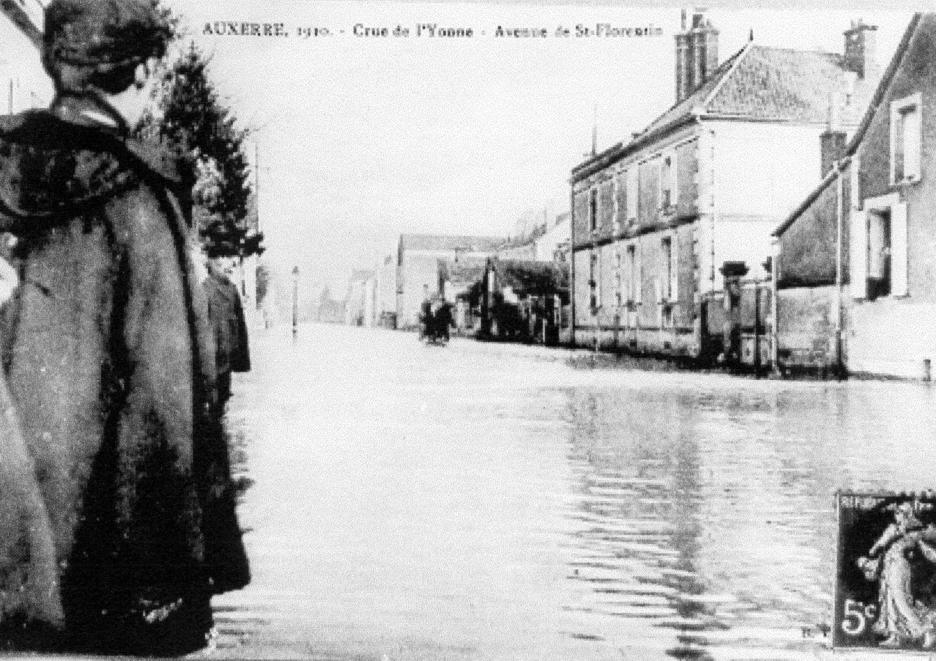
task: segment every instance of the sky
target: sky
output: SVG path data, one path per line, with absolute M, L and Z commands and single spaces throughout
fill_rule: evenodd
M 674 102 L 674 34 L 679 31 L 680 7 L 630 6 L 615 2 L 567 4 L 367 2 L 313 2 L 309 0 L 170 0 L 192 39 L 211 59 L 211 77 L 243 127 L 252 130 L 251 145 L 257 157 L 261 222 L 267 245 L 265 260 L 280 275 L 298 265 L 304 284 L 326 284 L 335 292 L 343 292 L 352 269 L 371 268 L 393 251 L 400 232 L 510 235 L 520 219 L 553 215 L 568 209 L 569 173 L 590 151 L 595 127 L 599 151 L 621 141 L 645 126 Z M 885 67 L 910 18 L 908 4 L 895 11 L 878 11 L 872 3 L 854 4 L 833 0 L 822 4 L 801 2 L 779 9 L 768 6 L 709 4 L 708 16 L 719 31 L 719 58 L 723 61 L 743 46 L 752 30 L 756 44 L 842 52 L 844 30 L 857 18 L 878 26 L 878 61 Z M 650 36 L 574 37 L 575 27 L 597 24 L 644 29 Z M 281 23 L 285 36 L 231 34 L 227 22 Z M 473 37 L 415 36 L 417 24 L 473 30 Z M 497 28 L 546 28 L 549 37 L 497 37 Z M 354 36 L 354 26 L 388 30 L 389 36 Z M 558 26 L 567 27 L 574 36 L 555 37 Z M 409 36 L 392 36 L 397 25 L 410 30 Z M 315 37 L 301 33 L 318 27 Z

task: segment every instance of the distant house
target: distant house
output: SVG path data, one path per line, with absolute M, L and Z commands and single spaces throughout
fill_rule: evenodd
M 535 226 L 528 234 L 507 241 L 497 249 L 496 256 L 500 259 L 539 261 L 568 261 L 568 257 L 570 234 L 570 216 L 569 212 L 564 212 L 547 221 Z
M 397 274 L 396 261 L 392 255 L 387 255 L 375 271 L 376 283 L 375 324 L 387 328 L 396 328 L 396 278 Z
M 558 344 L 560 331 L 562 308 L 569 301 L 569 272 L 562 262 L 503 259 L 491 258 L 487 262 L 482 279 L 468 298 L 476 298 L 480 314 L 480 328 L 477 336 L 483 339 L 510 340 L 548 344 Z
M 713 333 L 701 302 L 722 294 L 725 285 L 724 264 L 732 263 L 730 273 L 747 272 L 750 277 L 767 277 L 762 265 L 770 253 L 771 231 L 808 192 L 819 174 L 820 138 L 831 110 L 845 130 L 855 130 L 879 75 L 875 63 L 875 27 L 857 23 L 845 32 L 844 54 L 765 47 L 751 41 L 720 65 L 717 52 L 718 30 L 698 11 L 676 36 L 676 104 L 628 141 L 591 156 L 572 170 L 572 234 L 573 340 L 576 344 L 695 356 L 707 354 L 721 346 L 721 335 Z
M 355 270 L 350 277 L 346 297 L 344 323 L 357 326 L 373 326 L 373 319 L 375 286 L 374 272 L 369 270 Z
M 546 225 L 543 233 L 534 240 L 535 249 L 533 259 L 539 261 L 569 262 L 571 220 L 570 212 L 563 212 L 555 217 L 552 222 Z
M 458 236 L 415 234 L 402 234 L 399 241 L 397 259 L 397 293 L 396 300 L 397 328 L 415 328 L 418 324 L 419 308 L 426 295 L 443 295 L 444 283 L 440 276 L 440 264 L 472 263 L 481 264 L 504 242 L 504 238 L 483 236 Z
M 929 378 L 936 354 L 936 116 L 936 13 L 914 15 L 853 138 L 846 144 L 843 136 L 825 141 L 839 144 L 838 154 L 832 148 L 826 158 L 826 175 L 818 186 L 774 232 L 779 244 L 776 265 L 777 362 L 782 369 L 814 368 L 912 378 Z
M 457 262 L 440 262 L 440 275 L 443 285 L 443 298 L 454 305 L 454 320 L 457 332 L 461 334 L 469 334 L 475 332 L 477 319 L 473 315 L 469 302 L 468 293 L 474 284 L 483 279 L 485 271 L 485 263 L 475 259 L 469 260 L 462 259 Z

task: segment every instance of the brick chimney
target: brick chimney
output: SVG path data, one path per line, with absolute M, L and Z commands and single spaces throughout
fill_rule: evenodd
M 844 156 L 847 144 L 845 131 L 841 127 L 840 113 L 842 100 L 840 95 L 836 93 L 830 96 L 827 125 L 826 129 L 820 136 L 821 162 L 821 178 L 825 177 L 831 170 L 835 162 Z
M 683 10 L 681 16 L 681 32 L 675 35 L 676 45 L 676 102 L 681 101 L 687 97 L 709 77 L 718 65 L 718 31 L 705 16 L 705 9 L 694 9 L 690 23 L 687 27 L 687 12 Z
M 855 72 L 861 78 L 874 78 L 878 72 L 878 67 L 876 59 L 876 34 L 877 26 L 867 25 L 860 18 L 857 22 L 853 22 L 850 28 L 844 32 L 845 44 L 843 63 L 843 67 L 847 70 Z

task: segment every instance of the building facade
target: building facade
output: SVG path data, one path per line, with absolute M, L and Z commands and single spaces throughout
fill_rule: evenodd
M 479 236 L 457 236 L 414 234 L 402 234 L 399 241 L 397 257 L 396 324 L 399 329 L 412 329 L 418 327 L 420 306 L 426 295 L 443 295 L 445 291 L 444 275 L 447 265 L 470 264 L 484 264 L 487 258 L 504 242 L 504 238 Z
M 936 115 L 929 111 L 936 106 L 936 14 L 914 15 L 854 137 L 838 155 L 832 153 L 827 174 L 810 196 L 777 228 L 777 362 L 782 369 L 820 368 L 856 374 L 931 379 L 932 362 L 936 359 L 936 171 Z
M 345 299 L 344 318 L 344 324 L 358 326 L 372 326 L 374 303 L 374 273 L 370 270 L 355 270 L 350 277 Z
M 874 62 L 874 28 L 858 23 L 845 32 L 845 54 L 764 47 L 751 41 L 720 65 L 717 56 L 718 30 L 698 11 L 676 37 L 676 104 L 630 140 L 594 155 L 573 169 L 570 184 L 574 344 L 697 357 L 709 353 L 722 339 L 711 337 L 702 302 L 724 290 L 724 265 L 742 265 L 750 278 L 766 278 L 772 231 L 814 184 L 819 172 L 819 139 L 831 111 L 846 130 L 855 130 L 879 75 Z

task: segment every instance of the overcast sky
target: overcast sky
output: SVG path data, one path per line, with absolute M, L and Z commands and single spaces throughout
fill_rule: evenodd
M 260 162 L 261 219 L 271 264 L 283 272 L 298 263 L 306 281 L 324 282 L 341 291 L 352 268 L 369 267 L 391 252 L 399 232 L 508 235 L 524 215 L 560 212 L 568 208 L 568 174 L 590 149 L 595 113 L 599 150 L 641 129 L 674 102 L 674 39 L 681 18 L 678 6 L 665 8 L 570 4 L 449 4 L 228 0 L 171 0 L 196 43 L 212 56 L 212 77 L 242 124 L 254 131 Z M 879 61 L 886 65 L 909 19 L 909 12 L 877 12 L 864 6 L 823 12 L 813 5 L 783 10 L 714 8 L 707 13 L 719 31 L 719 56 L 722 61 L 743 46 L 751 29 L 758 44 L 842 52 L 844 30 L 854 18 L 878 25 Z M 351 34 L 355 23 L 374 28 L 404 26 L 412 32 L 422 23 L 474 29 L 474 38 L 356 37 Z M 640 37 L 554 38 L 555 28 L 600 23 L 622 28 L 660 28 L 661 35 Z M 288 38 L 205 34 L 205 23 L 226 22 L 284 23 Z M 496 27 L 546 27 L 549 38 L 497 38 Z M 300 27 L 328 28 L 332 36 L 303 38 Z M 852 6 L 835 1 L 824 6 Z

